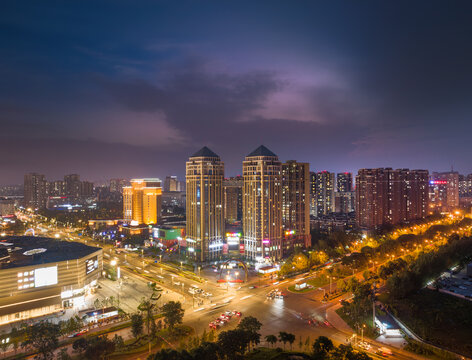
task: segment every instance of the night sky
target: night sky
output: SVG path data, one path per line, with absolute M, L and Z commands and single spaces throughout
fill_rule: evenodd
M 61 1 L 2 1 L 0 11 L 0 183 L 21 183 L 24 172 L 43 172 L 51 181 L 69 173 L 79 173 L 85 180 L 102 181 L 114 177 L 133 177 L 177 175 L 183 177 L 187 157 L 206 144 L 226 163 L 226 176 L 240 174 L 242 158 L 263 143 L 283 160 L 292 159 L 309 162 L 312 170 L 353 171 L 363 167 L 402 167 L 448 170 L 452 167 L 464 173 L 471 173 L 472 95 L 472 2 L 468 1 L 230 1 Z

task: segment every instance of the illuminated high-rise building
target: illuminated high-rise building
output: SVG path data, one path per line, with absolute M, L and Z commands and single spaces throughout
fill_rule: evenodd
M 433 172 L 430 179 L 429 194 L 430 192 L 430 210 L 433 212 L 447 212 L 455 210 L 459 207 L 459 176 L 458 172 Z
M 276 155 L 264 146 L 261 146 L 248 155 L 243 162 L 243 176 L 244 180 L 243 197 L 243 229 L 244 251 L 247 258 L 261 261 L 264 259 L 276 260 L 282 258 L 282 175 L 281 177 L 282 168 L 281 163 Z
M 242 198 L 243 178 L 240 176 L 227 179 L 223 180 L 224 192 L 224 208 L 225 220 L 229 223 L 233 223 L 237 221 L 241 221 L 242 217 Z
M 129 186 L 129 181 L 125 179 L 116 178 L 114 179 L 110 179 L 110 192 L 122 193 L 123 189 L 123 187 L 128 186 Z
M 161 219 L 161 197 L 162 195 L 161 180 L 156 178 L 146 179 L 133 179 L 129 182 L 132 184 L 129 186 L 123 187 L 123 201 L 124 219 L 129 222 L 132 222 L 136 224 L 155 224 Z
M 334 212 L 335 199 L 334 195 L 335 183 L 335 174 L 327 171 L 324 171 L 316 173 L 315 188 L 315 208 L 316 212 L 315 216 L 319 216 L 326 215 L 330 213 Z
M 166 178 L 164 184 L 164 191 L 169 192 L 182 191 L 181 187 L 181 183 L 176 176 L 166 176 Z
M 355 194 L 353 191 L 352 173 L 347 172 L 337 173 L 336 184 L 336 188 L 334 206 L 334 211 L 337 213 L 350 213 L 354 211 L 355 207 Z
M 186 239 L 188 255 L 198 261 L 204 262 L 217 259 L 221 256 L 225 232 L 223 201 L 223 189 L 224 165 L 219 156 L 212 151 L 208 147 L 204 147 L 190 157 L 186 164 Z
M 47 198 L 47 183 L 45 175 L 36 173 L 29 173 L 24 176 L 24 201 L 26 207 L 37 208 L 43 208 L 46 206 Z
M 284 238 L 283 243 L 283 247 L 284 251 L 293 249 L 296 247 L 307 247 L 311 246 L 310 225 L 310 175 L 308 163 L 301 163 L 291 160 L 282 164 L 282 216 L 283 234 Z
M 65 183 L 63 180 L 55 180 L 57 181 L 52 181 L 48 182 L 48 195 L 52 197 L 59 197 L 66 196 Z
M 337 176 L 337 186 L 336 190 L 339 192 L 351 192 L 352 190 L 352 173 L 346 172 L 342 172 L 344 173 L 338 173 Z
M 76 174 L 72 174 L 68 175 L 65 175 L 64 178 L 65 188 L 65 192 L 66 196 L 73 197 L 77 197 L 81 196 L 81 186 L 80 175 Z
M 316 173 L 314 172 L 310 172 L 310 215 L 312 216 L 316 216 Z
M 359 227 L 370 228 L 387 224 L 396 224 L 417 219 L 424 218 L 428 212 L 428 170 L 418 170 L 400 169 L 394 170 L 390 168 L 380 168 L 378 169 L 360 169 L 356 178 L 356 222 Z

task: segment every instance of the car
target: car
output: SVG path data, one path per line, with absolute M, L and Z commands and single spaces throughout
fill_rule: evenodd
M 235 316 L 240 317 L 241 317 L 242 313 L 241 315 L 241 312 L 237 311 L 234 311 Z
M 209 326 L 211 329 L 215 329 L 215 330 L 219 328 L 220 326 L 219 322 L 211 322 L 210 324 L 209 322 Z
M 234 314 L 234 312 L 232 311 L 227 311 L 224 313 L 227 317 L 231 318 Z

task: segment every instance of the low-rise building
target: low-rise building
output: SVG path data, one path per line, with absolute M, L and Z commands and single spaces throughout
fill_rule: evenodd
M 85 305 L 85 294 L 94 286 L 101 275 L 103 268 L 103 262 L 102 249 L 75 242 L 60 241 L 56 239 L 24 236 L 16 237 L 4 237 L 0 242 L 0 325 L 24 320 L 54 313 L 72 307 L 79 309 Z

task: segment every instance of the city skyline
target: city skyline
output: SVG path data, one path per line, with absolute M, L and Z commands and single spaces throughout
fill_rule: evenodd
M 280 155 L 281 161 L 294 160 L 310 163 L 313 170 L 346 171 L 355 173 L 359 168 L 389 167 L 446 171 L 452 167 L 462 173 L 471 173 L 470 152 L 462 148 L 471 129 L 470 116 L 471 45 L 466 35 L 472 31 L 468 15 L 471 3 L 445 8 L 440 1 L 427 4 L 402 2 L 353 4 L 349 2 L 333 2 L 328 4 L 271 2 L 271 12 L 263 2 L 187 4 L 184 11 L 176 4 L 143 3 L 139 8 L 130 3 L 120 2 L 111 7 L 94 3 L 94 12 L 90 11 L 91 2 L 51 6 L 35 3 L 25 6 L 16 2 L 7 2 L 0 16 L 1 38 L 5 55 L 2 59 L 0 94 L 0 150 L 2 154 L 0 184 L 20 183 L 24 173 L 36 172 L 57 178 L 64 173 L 78 173 L 94 182 L 117 177 L 183 176 L 185 159 L 196 149 L 208 144 L 225 160 L 227 177 L 241 174 L 241 161 L 250 149 L 262 143 Z

